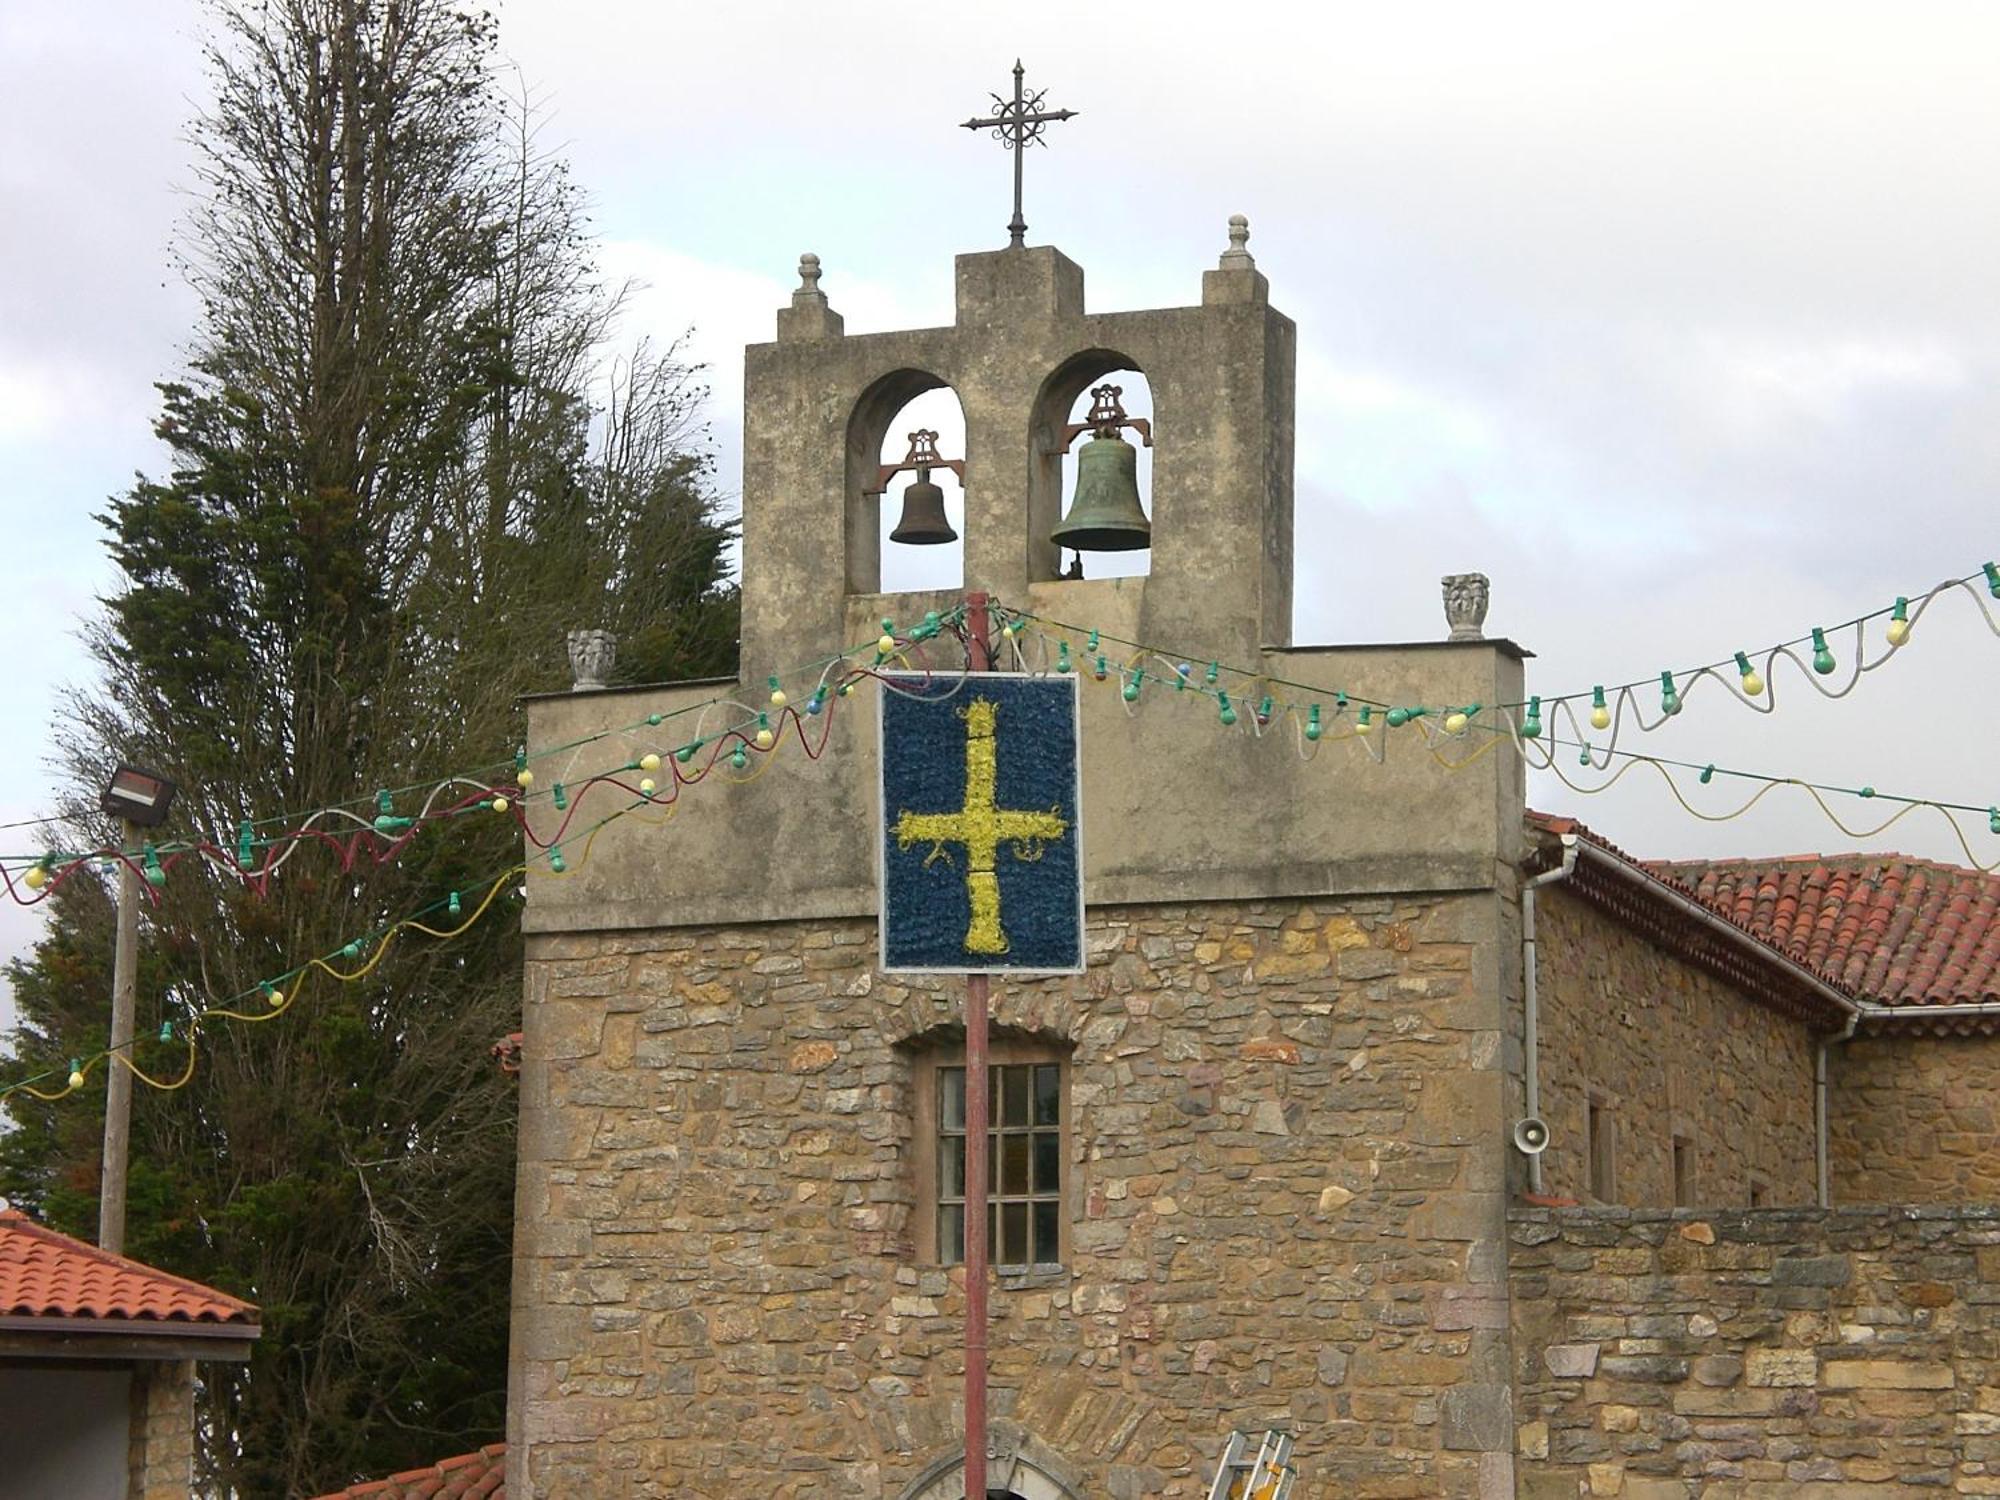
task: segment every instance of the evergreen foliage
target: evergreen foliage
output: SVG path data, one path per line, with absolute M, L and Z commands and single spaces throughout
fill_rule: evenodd
M 201 189 L 181 255 L 204 306 L 183 376 L 159 387 L 170 472 L 112 500 L 102 519 L 122 578 L 89 638 L 101 679 L 71 696 L 57 751 L 84 794 L 69 811 L 79 844 L 115 835 L 87 805 L 118 758 L 162 770 L 183 787 L 166 835 L 230 837 L 240 822 L 346 802 L 471 765 L 510 776 L 522 693 L 566 684 L 565 630 L 612 628 L 626 645 L 620 676 L 646 681 L 734 670 L 735 592 L 721 580 L 732 527 L 716 514 L 693 374 L 674 355 L 640 347 L 600 379 L 619 297 L 597 284 L 576 188 L 535 142 L 532 110 L 496 86 L 493 22 L 448 0 L 271 0 L 217 9 L 208 54 L 213 100 L 195 127 Z M 258 1302 L 265 1333 L 248 1368 L 205 1368 L 199 1477 L 209 1492 L 251 1497 L 314 1494 L 493 1441 L 503 1430 L 515 1123 L 513 1089 L 488 1054 L 520 1014 L 518 901 L 447 945 L 405 938 L 363 983 L 303 979 L 292 1008 L 266 1024 L 212 1022 L 186 1088 L 135 1091 L 127 1253 Z M 263 896 L 183 862 L 143 919 L 137 1062 L 156 1076 L 178 1074 L 185 1049 L 150 1039 L 159 1027 L 459 889 L 469 894 L 520 856 L 513 822 L 485 814 L 425 830 L 396 864 L 342 874 L 331 850 L 302 847 Z M 55 898 L 46 939 L 11 974 L 18 1004 L 17 1068 L 97 1051 L 108 1027 L 112 905 L 108 886 L 81 872 Z M 13 1130 L 0 1141 L 0 1190 L 66 1232 L 95 1237 L 102 1070 L 87 1091 L 52 1104 L 12 1095 Z

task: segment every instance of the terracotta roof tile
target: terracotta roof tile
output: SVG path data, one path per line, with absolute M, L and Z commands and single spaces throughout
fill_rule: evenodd
M 0 1316 L 66 1318 L 125 1319 L 150 1326 L 183 1323 L 240 1324 L 254 1334 L 258 1320 L 255 1306 L 194 1282 L 176 1277 L 44 1227 L 14 1209 L 0 1210 Z M 170 1325 L 152 1331 L 171 1332 Z
M 505 1500 L 505 1443 L 493 1443 L 471 1453 L 449 1458 L 428 1467 L 408 1471 L 320 1496 L 315 1500 Z
M 2000 1001 L 2000 875 L 1897 854 L 1808 854 L 1766 859 L 1648 862 L 1645 868 L 1692 891 L 1703 902 L 1817 972 L 1856 999 L 1887 1006 L 1945 1005 Z

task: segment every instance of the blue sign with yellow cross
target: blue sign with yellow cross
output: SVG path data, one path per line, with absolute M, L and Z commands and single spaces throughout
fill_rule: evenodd
M 976 673 L 948 678 L 890 674 L 881 678 L 881 900 L 882 966 L 886 971 L 1052 973 L 1081 972 L 1083 964 L 1077 679 Z

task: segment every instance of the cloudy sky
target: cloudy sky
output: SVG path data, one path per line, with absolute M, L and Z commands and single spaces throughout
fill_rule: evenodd
M 669 4 L 636 0 L 505 0 L 502 39 L 591 195 L 606 268 L 643 281 L 626 333 L 670 336 L 689 323 L 711 371 L 723 475 L 734 484 L 740 345 L 768 337 L 800 251 L 815 250 L 850 332 L 950 321 L 952 254 L 1004 244 L 1009 167 L 997 145 L 958 128 L 1022 57 L 1053 103 L 1082 111 L 1029 161 L 1029 236 L 1081 261 L 1096 310 L 1193 302 L 1232 212 L 1246 213 L 1274 301 L 1299 323 L 1298 640 L 1435 638 L 1440 574 L 1477 568 L 1494 579 L 1490 628 L 1535 650 L 1533 687 L 1549 694 L 1710 660 L 1879 607 L 2000 554 L 2000 92 L 1991 84 L 2000 15 L 1988 4 L 1148 5 L 1088 23 L 1075 5 Z M 11 636 L 0 742 L 0 822 L 47 809 L 49 725 L 61 686 L 83 672 L 74 634 L 110 581 L 91 514 L 137 470 L 159 471 L 151 381 L 173 374 L 193 308 L 166 255 L 190 176 L 182 126 L 202 96 L 198 6 L 180 0 L 0 1 L 0 580 Z M 2000 643 L 1964 596 L 1940 603 L 1899 658 L 1838 704 L 1780 680 L 1782 712 L 1758 718 L 1704 688 L 1653 752 L 1972 803 L 2000 800 Z M 1538 782 L 1537 804 L 1576 813 L 1642 854 L 1763 853 L 1855 846 L 1790 793 L 1732 824 L 1692 820 L 1652 778 L 1594 798 Z M 1959 858 L 1941 823 L 1913 817 L 1866 845 Z M 19 912 L 0 912 L 0 948 L 17 949 L 33 932 Z M 33 830 L 14 830 L 5 852 L 34 850 Z M 1978 819 L 1978 857 L 2000 855 Z

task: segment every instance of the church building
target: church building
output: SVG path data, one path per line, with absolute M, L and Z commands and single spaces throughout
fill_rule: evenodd
M 1295 341 L 1237 222 L 1191 306 L 1093 313 L 1080 267 L 1048 246 L 958 256 L 950 326 L 848 335 L 810 256 L 771 341 L 746 350 L 740 680 L 554 693 L 529 705 L 542 782 L 612 778 L 634 809 L 601 826 L 534 798 L 529 889 L 506 1494 L 610 1500 L 958 1500 L 964 1491 L 967 978 L 884 963 L 879 669 L 954 681 L 987 649 L 997 672 L 1076 678 L 1081 796 L 1044 834 L 1080 859 L 1085 918 L 1078 971 L 992 976 L 988 1494 L 1022 1500 L 1207 1497 L 1231 1432 L 1289 1434 L 1294 1497 L 2000 1493 L 2000 1329 L 1984 1279 L 2000 1271 L 2000 1217 L 1964 1204 L 1992 1198 L 2000 880 L 1909 861 L 1649 866 L 1566 819 L 1530 814 L 1520 754 L 1439 751 L 1434 726 L 1382 720 L 1380 704 L 1468 710 L 1527 701 L 1527 650 L 1468 625 L 1419 643 L 1303 645 L 1292 642 Z M 963 588 L 885 591 L 881 515 L 896 471 L 963 482 Z M 1086 472 L 1119 492 L 1148 454 L 1143 513 L 1067 504 L 1065 456 L 1087 435 Z M 943 387 L 964 413 L 962 457 L 922 432 L 899 467 L 905 406 Z M 1080 577 L 1063 552 L 1137 540 L 1150 543 L 1144 576 Z M 972 849 L 943 844 L 925 871 L 979 911 Z M 1010 943 L 1012 862 L 1040 854 L 1025 834 L 999 848 L 994 933 Z M 989 752 L 1002 790 L 1029 727 L 1002 711 Z M 923 490 L 904 523 L 921 542 L 951 529 Z M 1151 395 L 1143 421 L 1117 404 L 1136 373 Z

